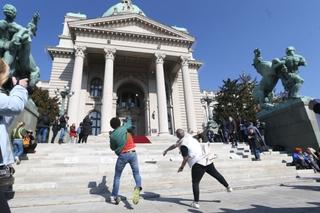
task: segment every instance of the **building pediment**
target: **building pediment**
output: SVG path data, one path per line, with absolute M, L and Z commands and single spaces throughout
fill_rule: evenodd
M 71 33 L 75 33 L 79 31 L 86 32 L 98 33 L 107 34 L 114 34 L 122 36 L 134 36 L 150 38 L 153 37 L 168 39 L 190 43 L 192 44 L 195 40 L 194 38 L 185 31 L 179 30 L 169 26 L 160 23 L 138 14 L 128 14 L 124 15 L 120 15 L 100 18 L 69 22 L 69 26 Z

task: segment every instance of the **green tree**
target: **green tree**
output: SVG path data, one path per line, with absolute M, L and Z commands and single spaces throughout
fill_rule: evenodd
M 228 79 L 223 81 L 223 84 L 217 94 L 216 99 L 217 103 L 215 107 L 216 119 L 218 122 L 228 118 L 230 116 L 237 120 L 241 119 L 240 118 L 252 121 L 256 120 L 256 112 L 257 106 L 253 100 L 252 91 L 256 84 L 256 79 L 252 80 L 251 76 L 243 74 L 238 77 L 240 78 L 234 80 Z
M 56 118 L 55 117 L 59 115 L 59 110 L 58 99 L 49 97 L 49 93 L 47 90 L 43 90 L 40 88 L 35 88 L 32 95 L 31 96 L 32 99 L 38 108 L 40 114 L 46 113 L 47 111 L 50 119 L 50 121 L 52 121 Z

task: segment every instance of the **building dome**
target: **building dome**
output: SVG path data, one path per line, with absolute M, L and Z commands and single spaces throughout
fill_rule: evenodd
M 122 0 L 121 2 L 111 7 L 104 13 L 102 17 L 106 17 L 114 15 L 125 14 L 135 13 L 136 14 L 140 14 L 144 16 L 146 16 L 142 10 L 137 6 L 133 4 L 131 0 Z

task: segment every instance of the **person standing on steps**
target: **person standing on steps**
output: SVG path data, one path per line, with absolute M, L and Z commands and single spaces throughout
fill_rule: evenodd
M 201 145 L 198 141 L 191 136 L 192 135 L 185 134 L 184 130 L 180 129 L 177 129 L 176 134 L 179 140 L 174 144 L 169 147 L 162 153 L 164 157 L 167 153 L 167 152 L 176 148 L 179 147 L 183 160 L 178 170 L 178 173 L 183 171 L 185 165 L 188 163 L 191 169 L 192 182 L 192 186 L 194 198 L 194 200 L 191 205 L 193 207 L 197 209 L 201 208 L 200 207 L 199 202 L 199 197 L 200 193 L 199 189 L 199 185 L 204 173 L 207 173 L 216 179 L 225 187 L 228 192 L 232 192 L 232 189 L 224 178 L 216 169 L 214 165 L 211 157 L 209 157 L 210 154 L 206 148 L 205 150 L 205 144 Z
M 51 143 L 54 143 L 56 137 L 60 129 L 60 123 L 58 115 L 53 122 L 52 125 L 52 130 L 53 134 L 51 139 Z
M 110 147 L 115 153 L 118 157 L 115 167 L 115 171 L 113 185 L 113 189 L 111 195 L 111 200 L 113 199 L 114 203 L 119 205 L 120 199 L 118 192 L 119 192 L 120 180 L 122 172 L 128 162 L 131 167 L 136 186 L 134 187 L 133 196 L 132 200 L 134 204 L 138 204 L 140 196 L 140 192 L 142 189 L 140 172 L 139 171 L 139 167 L 137 154 L 135 149 L 136 147 L 134 143 L 132 135 L 127 131 L 132 128 L 132 124 L 131 117 L 128 117 L 126 121 L 124 121 L 121 127 L 121 122 L 119 118 L 115 117 L 110 120 L 110 125 L 114 130 L 110 134 Z
M 87 140 L 88 136 L 92 134 L 92 122 L 88 114 L 83 120 L 82 123 L 82 143 L 87 143 Z
M 64 140 L 65 134 L 67 130 L 67 123 L 69 118 L 66 111 L 59 119 L 60 125 L 60 134 L 58 143 L 60 144 L 64 143 Z
M 43 113 L 42 113 L 38 120 L 37 125 L 37 133 L 36 135 L 37 143 L 45 143 L 47 142 L 47 138 L 48 132 L 50 125 L 50 119 L 48 113 L 49 112 L 45 112 Z

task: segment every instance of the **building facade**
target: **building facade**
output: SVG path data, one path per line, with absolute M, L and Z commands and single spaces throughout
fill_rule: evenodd
M 62 89 L 66 86 L 70 87 L 73 94 L 66 102 L 69 118 L 69 122 L 78 125 L 86 115 L 90 116 L 93 122 L 93 134 L 107 133 L 111 128 L 108 121 L 116 115 L 122 119 L 130 115 L 133 119 L 135 135 L 152 135 L 173 134 L 176 128 L 181 128 L 194 132 L 202 128 L 204 117 L 199 86 L 198 73 L 201 63 L 193 58 L 192 48 L 195 38 L 189 34 L 186 29 L 168 26 L 151 19 L 141 10 L 129 0 L 123 0 L 109 8 L 100 18 L 88 19 L 84 14 L 67 13 L 65 17 L 63 31 L 59 38 L 59 44 L 54 47 L 49 47 L 48 51 L 52 59 L 52 69 L 49 84 L 49 92 L 51 96 L 55 95 L 55 89 Z

